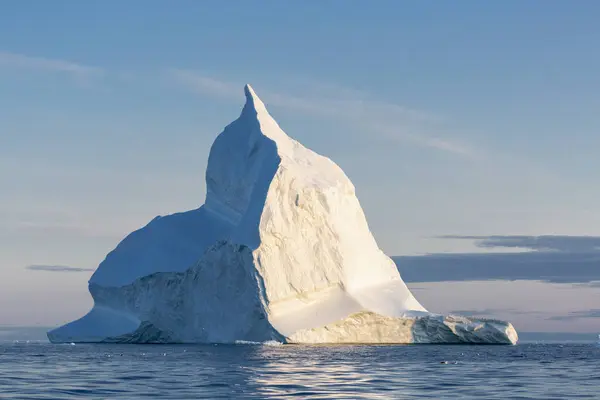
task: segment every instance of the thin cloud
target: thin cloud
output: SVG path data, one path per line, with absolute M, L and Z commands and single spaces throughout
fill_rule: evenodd
M 481 309 L 471 309 L 453 310 L 448 313 L 451 314 L 456 314 L 465 316 L 478 317 L 488 317 L 496 315 L 506 314 L 517 315 L 533 315 L 544 314 L 539 312 L 533 311 L 521 310 L 513 308 L 485 308 Z
M 365 127 L 372 130 L 374 127 L 377 132 L 391 140 L 396 140 L 400 139 L 420 146 L 434 149 L 471 159 L 475 159 L 480 158 L 480 152 L 472 147 L 457 141 L 450 141 L 438 138 L 426 136 L 405 131 L 400 127 L 392 123 L 383 125 L 374 121 L 368 126 Z
M 577 285 L 586 288 L 600 288 L 600 280 L 598 281 L 594 281 L 583 283 L 575 284 Z
M 33 271 L 59 272 L 83 272 L 94 271 L 94 268 L 85 268 L 75 267 L 56 265 L 30 265 L 24 268 Z
M 467 156 L 474 156 L 473 150 L 465 145 L 451 142 L 437 138 L 430 138 L 426 140 L 427 145 L 433 148 Z
M 466 158 L 475 158 L 479 156 L 478 151 L 472 147 L 457 141 L 428 135 L 420 132 L 418 127 L 425 123 L 431 123 L 439 121 L 438 117 L 419 111 L 410 109 L 394 104 L 358 97 L 358 93 L 344 89 L 339 90 L 343 95 L 331 97 L 324 96 L 312 97 L 302 97 L 269 91 L 261 88 L 259 94 L 266 100 L 269 105 L 308 115 L 346 121 L 367 131 L 376 133 L 388 139 L 406 141 L 422 147 L 430 148 Z M 192 92 L 236 101 L 240 99 L 241 85 L 212 78 L 193 71 L 177 69 L 170 69 L 169 74 L 172 79 Z M 353 98 L 347 93 L 356 93 Z
M 57 59 L 52 59 L 40 57 L 35 57 L 14 53 L 0 51 L 0 67 L 7 67 L 22 70 L 30 70 L 55 73 L 62 73 L 67 74 L 76 79 L 85 79 L 101 75 L 105 72 L 102 68 L 90 66 L 69 61 Z
M 171 76 L 189 89 L 195 92 L 212 95 L 227 99 L 238 99 L 241 92 L 239 86 L 231 83 L 218 80 L 208 77 L 196 74 L 190 71 L 177 69 L 173 69 L 169 71 Z
M 451 235 L 446 235 L 438 237 L 444 239 L 457 239 L 474 240 L 476 246 L 483 248 L 496 248 L 500 247 L 507 248 L 512 248 L 527 249 L 535 251 L 550 251 L 576 253 L 600 253 L 600 237 L 592 236 L 545 235 L 539 236 L 511 235 L 473 236 Z
M 600 253 L 583 253 L 534 251 L 518 253 L 464 253 L 434 254 L 419 256 L 403 256 L 391 257 L 395 262 L 404 281 L 411 283 L 465 281 L 501 280 L 529 280 L 553 283 L 561 283 L 584 284 L 591 286 L 600 281 Z
M 68 222 L 56 221 L 39 222 L 34 220 L 22 220 L 20 221 L 12 221 L 0 222 L 0 226 L 7 228 L 16 234 L 25 234 L 29 236 L 35 236 L 42 237 L 46 236 L 75 237 L 83 237 L 98 240 L 118 240 L 122 238 L 123 232 L 126 232 L 128 228 L 113 228 L 113 225 L 102 229 L 96 227 L 98 221 L 92 221 L 85 225 L 77 224 Z
M 577 319 L 590 318 L 600 318 L 600 309 L 593 309 L 585 311 L 580 311 L 572 312 L 566 315 L 562 315 L 554 316 L 548 318 L 549 320 L 560 321 L 568 321 Z

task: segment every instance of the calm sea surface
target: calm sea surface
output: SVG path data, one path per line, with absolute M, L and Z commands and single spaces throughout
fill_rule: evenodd
M 57 345 L 40 342 L 0 342 L 0 398 L 15 399 L 66 399 L 93 398 L 146 399 L 288 398 L 355 399 L 453 398 L 506 399 L 600 399 L 600 347 L 595 344 L 526 344 L 515 346 L 290 346 L 248 345 L 189 346 L 185 345 Z

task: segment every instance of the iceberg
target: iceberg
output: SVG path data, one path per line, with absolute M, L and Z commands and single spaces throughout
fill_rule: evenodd
M 207 193 L 204 205 L 197 209 L 156 218 L 142 228 L 129 234 L 101 263 L 89 281 L 89 291 L 94 301 L 93 309 L 80 319 L 48 332 L 50 342 L 183 343 L 374 343 L 467 343 L 512 344 L 517 343 L 517 334 L 512 324 L 504 321 L 441 315 L 429 312 L 415 298 L 402 279 L 394 262 L 380 250 L 370 230 L 352 184 L 341 168 L 328 158 L 309 150 L 282 130 L 251 87 L 245 85 L 246 102 L 240 116 L 220 133 L 211 147 L 206 172 Z

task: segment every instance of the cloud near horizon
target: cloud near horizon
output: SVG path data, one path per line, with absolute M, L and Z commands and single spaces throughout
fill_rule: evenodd
M 476 246 L 482 248 L 496 248 L 500 247 L 505 248 L 526 249 L 536 251 L 551 251 L 577 253 L 588 252 L 600 252 L 600 237 L 592 236 L 543 235 L 538 236 L 516 235 L 502 235 L 480 236 L 458 235 L 445 235 L 437 237 L 443 239 L 455 239 L 474 240 Z
M 67 266 L 57 265 L 31 265 L 24 267 L 28 270 L 34 271 L 57 272 L 90 272 L 95 271 L 95 268 L 84 268 Z
M 600 318 L 600 309 L 592 309 L 585 311 L 580 311 L 572 312 L 566 315 L 561 315 L 553 316 L 548 319 L 558 321 L 568 321 L 578 319 L 596 318 Z
M 472 236 L 446 235 L 441 238 L 475 240 L 478 247 L 487 248 L 496 248 L 501 247 L 533 250 L 516 253 L 442 253 L 419 256 L 400 256 L 392 257 L 396 263 L 403 279 L 407 282 L 433 282 L 487 280 L 531 280 L 555 283 L 564 283 L 583 284 L 596 287 L 600 282 L 600 237 L 586 236 L 522 236 L 518 235 L 500 236 Z
M 477 317 L 488 317 L 504 313 L 507 313 L 515 315 L 524 315 L 541 314 L 534 311 L 521 310 L 513 308 L 484 308 L 480 309 L 466 309 L 452 310 L 448 313 L 466 316 Z
M 548 321 L 571 321 L 581 319 L 600 319 L 600 309 L 579 310 L 557 315 L 552 315 L 547 312 L 529 310 L 525 310 L 514 308 L 484 308 L 482 309 L 459 309 L 449 311 L 449 314 L 453 314 L 470 317 L 483 318 L 497 318 L 499 315 L 504 316 L 509 316 L 513 318 L 518 317 L 525 317 L 541 319 Z

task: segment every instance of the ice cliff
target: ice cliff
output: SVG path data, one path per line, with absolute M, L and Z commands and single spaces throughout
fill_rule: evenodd
M 239 118 L 225 128 L 212 145 L 206 172 L 207 195 L 204 205 L 194 210 L 153 219 L 149 224 L 127 236 L 103 261 L 90 279 L 89 289 L 94 301 L 93 309 L 82 318 L 49 332 L 51 342 L 210 343 L 232 343 L 238 341 L 278 341 L 286 343 L 516 343 L 517 335 L 512 325 L 502 321 L 437 315 L 429 312 L 416 300 L 401 278 L 394 262 L 379 249 L 370 231 L 351 182 L 334 162 L 306 148 L 283 132 L 250 86 L 245 86 L 246 103 Z

